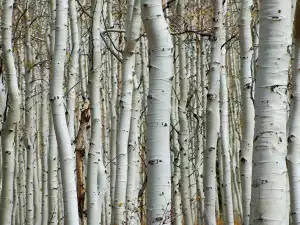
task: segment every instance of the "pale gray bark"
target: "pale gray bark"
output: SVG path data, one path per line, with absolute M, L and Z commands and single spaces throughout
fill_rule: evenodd
M 204 175 L 203 181 L 205 200 L 204 199 L 205 209 L 204 213 L 205 217 L 206 225 L 215 225 L 216 223 L 215 207 L 216 195 L 215 188 L 216 190 L 216 158 L 217 142 L 219 130 L 220 123 L 219 110 L 219 101 L 220 79 L 220 67 L 221 45 L 221 38 L 222 16 L 222 1 L 218 0 L 213 0 L 214 8 L 213 31 L 213 36 L 211 46 L 211 60 L 209 88 L 207 96 L 206 123 L 206 145 L 204 153 L 204 157 L 203 166 L 204 170 L 203 177 Z
M 291 112 L 290 110 L 289 121 L 288 146 L 287 161 L 287 165 L 289 176 L 290 191 L 291 209 L 291 215 L 292 219 L 291 224 L 300 224 L 300 197 L 299 193 L 300 187 L 300 153 L 299 155 L 300 145 L 299 139 L 300 129 L 299 123 L 300 119 L 299 116 L 300 78 L 299 74 L 300 64 L 300 22 L 299 18 L 300 12 L 300 2 L 298 1 L 296 8 L 295 14 L 294 29 L 294 55 L 293 59 L 292 72 L 292 93 L 291 95 L 292 99 Z
M 239 31 L 241 37 L 240 41 L 241 57 L 241 75 L 242 103 L 242 129 L 241 152 L 240 158 L 241 166 L 240 168 L 241 172 L 241 177 L 243 209 L 243 225 L 249 225 L 250 212 L 251 190 L 252 164 L 253 141 L 254 131 L 254 107 L 252 99 L 252 90 L 253 86 L 252 77 L 252 65 L 251 63 L 253 54 L 251 30 L 251 9 L 253 1 L 251 0 L 243 0 L 241 4 Z
M 172 199 L 173 223 L 176 225 L 180 225 L 182 224 L 181 197 L 179 187 L 180 176 L 179 157 L 179 151 L 180 147 L 179 146 L 177 128 L 178 130 L 178 98 L 177 94 L 179 93 L 179 87 L 178 83 L 179 77 L 179 64 L 178 57 L 174 64 L 174 75 L 172 87 L 172 92 L 171 105 L 172 109 L 171 114 L 171 123 L 172 131 L 171 135 L 172 139 L 172 149 L 173 153 L 172 164 Z M 174 52 L 177 57 L 178 54 L 178 45 L 175 46 Z M 173 37 L 174 42 L 176 37 Z
M 117 161 L 116 181 L 115 185 L 114 208 L 114 223 L 119 224 L 123 223 L 125 218 L 126 190 L 127 179 L 128 155 L 128 142 L 130 127 L 130 123 L 132 104 L 133 81 L 133 77 L 135 57 L 135 49 L 138 38 L 140 34 L 141 21 L 140 12 L 140 0 L 135 0 L 132 14 L 132 18 L 127 18 L 128 23 L 127 26 L 127 33 L 125 47 L 122 55 L 123 60 L 122 65 L 122 86 L 120 104 L 120 122 L 117 139 Z M 131 11 L 130 6 L 130 0 L 128 3 L 128 17 L 130 17 Z
M 78 225 L 79 223 L 78 209 L 76 189 L 76 181 L 75 177 L 72 147 L 70 137 L 68 131 L 65 114 L 64 105 L 63 79 L 64 75 L 64 65 L 66 54 L 66 45 L 68 30 L 68 21 L 67 17 L 68 13 L 68 0 L 57 0 L 56 17 L 55 47 L 51 66 L 50 91 L 50 99 L 54 125 L 58 145 L 61 170 L 64 205 L 64 221 L 66 225 Z
M 147 181 L 147 224 L 170 224 L 171 196 L 171 182 L 170 149 L 169 131 L 170 127 L 171 96 L 172 80 L 173 76 L 172 71 L 172 58 L 173 48 L 172 41 L 162 9 L 162 2 L 159 0 L 141 0 L 142 10 L 142 18 L 149 42 L 150 58 L 150 65 L 148 105 L 147 120 L 148 127 L 147 134 L 147 155 L 146 153 L 148 183 Z
M 101 30 L 101 9 L 103 6 L 101 0 L 94 0 L 92 3 L 92 9 L 93 15 L 91 19 L 92 30 L 91 37 L 90 50 L 91 56 L 89 76 L 89 91 L 91 114 L 91 134 L 87 170 L 87 212 L 88 216 L 87 220 L 87 224 L 99 224 L 101 217 L 101 212 L 102 199 L 98 198 L 99 192 L 103 192 L 98 183 L 105 186 L 106 177 L 103 173 L 102 145 L 102 120 L 101 109 L 100 86 L 101 62 L 101 38 L 100 34 Z
M 15 156 L 14 151 L 14 138 L 15 134 L 14 130 L 19 121 L 20 117 L 20 108 L 19 110 L 20 101 L 17 76 L 14 62 L 11 39 L 12 39 L 12 26 L 13 6 L 14 0 L 5 0 L 2 5 L 1 33 L 2 43 L 2 56 L 4 60 L 7 84 L 8 100 L 9 105 L 7 115 L 3 127 L 1 134 L 2 160 L 3 158 L 2 167 L 2 183 L 1 196 L 0 213 L 1 223 L 7 225 L 12 224 L 11 218 L 14 201 L 13 200 L 14 165 L 15 161 L 14 160 Z
M 24 13 L 25 35 L 25 89 L 25 121 L 24 140 L 24 144 L 26 149 L 27 155 L 26 182 L 26 224 L 30 225 L 34 223 L 34 192 L 33 188 L 34 158 L 34 154 L 35 148 L 34 139 L 35 133 L 34 118 L 35 110 L 33 98 L 34 93 L 33 82 L 32 82 L 34 78 L 32 65 L 33 61 L 31 41 L 31 36 L 30 19 L 28 10 L 28 6 L 31 1 L 24 0 Z
M 131 120 L 129 136 L 128 145 L 128 175 L 126 193 L 127 222 L 132 225 L 139 224 L 140 220 L 138 216 L 138 199 L 139 185 L 140 179 L 139 181 L 140 160 L 139 151 L 140 147 L 139 140 L 140 124 L 141 102 L 141 92 L 142 86 L 140 85 L 141 67 L 141 56 L 139 51 L 135 55 L 135 61 L 134 86 L 132 100 Z M 140 4 L 138 8 L 140 11 Z
M 180 90 L 180 99 L 178 107 L 179 121 L 180 130 L 179 133 L 180 155 L 180 172 L 181 174 L 179 186 L 181 194 L 182 210 L 183 214 L 184 224 L 189 225 L 193 224 L 192 220 L 191 205 L 190 201 L 189 184 L 189 153 L 188 149 L 189 141 L 189 129 L 188 124 L 186 107 L 189 88 L 189 83 L 188 79 L 187 66 L 186 52 L 185 43 L 185 35 L 181 35 L 178 37 L 179 47 L 178 45 L 179 63 L 179 68 Z M 183 18 L 185 14 L 185 9 L 184 0 L 179 0 L 177 4 L 177 8 L 178 14 L 181 19 L 180 21 L 181 29 L 184 29 L 184 23 Z
M 286 141 L 287 95 L 288 68 L 290 58 L 287 49 L 290 42 L 291 30 L 291 1 L 277 1 L 260 1 L 260 30 L 259 35 L 260 45 L 257 66 L 257 72 L 255 88 L 255 125 L 254 142 L 253 165 L 252 186 L 251 213 L 250 224 L 288 224 L 289 220 L 288 214 L 289 210 L 287 203 L 288 194 L 287 183 L 287 172 L 285 159 L 287 142 Z
M 75 136 L 75 103 L 76 93 L 75 89 L 76 81 L 78 80 L 79 68 L 79 31 L 77 19 L 77 12 L 76 7 L 75 0 L 69 0 L 69 12 L 70 18 L 71 38 L 72 42 L 71 47 L 71 52 L 70 65 L 68 73 L 68 80 L 67 84 L 68 86 L 67 97 L 67 101 L 68 129 L 71 141 L 73 151 L 75 148 L 74 144 Z M 74 155 L 74 162 L 75 162 L 75 153 Z M 75 163 L 74 163 L 74 167 L 75 167 Z

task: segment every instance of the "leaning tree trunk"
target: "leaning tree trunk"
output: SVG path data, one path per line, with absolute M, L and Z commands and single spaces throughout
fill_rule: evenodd
M 215 225 L 216 223 L 215 207 L 216 197 L 216 160 L 217 142 L 219 130 L 220 123 L 219 112 L 219 100 L 220 78 L 221 39 L 222 15 L 222 0 L 214 0 L 214 8 L 213 31 L 213 36 L 211 46 L 211 51 L 210 84 L 207 96 L 206 124 L 206 146 L 204 152 L 204 163 L 203 161 L 204 175 L 203 181 L 205 200 L 204 199 L 205 208 L 205 220 L 207 225 Z
M 68 0 L 58 0 L 56 7 L 56 21 L 55 44 L 53 58 L 51 64 L 50 93 L 50 99 L 54 125 L 56 135 L 58 144 L 61 170 L 63 192 L 64 204 L 64 220 L 66 225 L 79 225 L 78 207 L 77 202 L 76 182 L 74 170 L 74 165 L 72 147 L 65 116 L 64 97 L 63 85 L 64 77 L 64 65 L 66 54 L 66 46 L 68 30 L 68 17 L 67 19 L 68 11 Z
M 3 127 L 1 134 L 2 158 L 2 182 L 1 199 L 0 212 L 1 224 L 9 225 L 12 224 L 11 218 L 14 201 L 13 198 L 14 174 L 15 155 L 14 150 L 14 139 L 15 133 L 14 131 L 19 121 L 20 115 L 20 101 L 18 85 L 18 81 L 15 68 L 13 55 L 13 51 L 11 42 L 12 38 L 12 24 L 13 6 L 14 0 L 7 0 L 3 2 L 2 9 L 2 22 L 1 26 L 2 49 L 2 57 L 3 57 L 7 83 L 8 101 L 7 108 L 8 106 L 7 115 Z
M 287 165 L 289 176 L 290 192 L 292 224 L 300 224 L 300 193 L 299 195 L 300 187 L 300 140 L 299 142 L 300 134 L 300 129 L 299 125 L 300 117 L 300 73 L 299 74 L 300 68 L 300 1 L 298 1 L 296 8 L 295 14 L 294 29 L 294 57 L 292 71 L 292 102 L 290 114 L 288 143 Z
M 172 56 L 173 50 L 172 40 L 168 29 L 168 25 L 165 20 L 162 8 L 162 2 L 159 0 L 141 0 L 142 10 L 142 17 L 149 43 L 150 57 L 149 68 L 150 70 L 147 121 L 148 126 L 147 135 L 147 174 L 148 178 L 147 187 L 147 224 L 170 224 L 171 204 L 171 177 L 170 154 L 170 142 L 169 138 L 171 103 L 171 93 L 173 74 L 172 75 L 173 61 Z
M 287 111 L 287 87 L 289 62 L 290 58 L 287 49 L 290 42 L 291 30 L 291 21 L 290 17 L 291 11 L 291 1 L 282 1 L 278 0 L 270 1 L 266 1 L 260 0 L 260 45 L 257 66 L 257 72 L 255 88 L 255 128 L 254 141 L 253 164 L 252 186 L 251 213 L 250 224 L 269 224 L 276 225 L 289 223 L 289 207 L 287 199 L 288 198 L 286 161 L 285 161 L 287 145 L 286 139 Z

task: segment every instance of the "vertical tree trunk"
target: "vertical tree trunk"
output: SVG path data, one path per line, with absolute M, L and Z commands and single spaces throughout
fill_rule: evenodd
M 71 52 L 70 65 L 68 77 L 68 92 L 67 101 L 68 129 L 73 149 L 74 149 L 75 129 L 75 104 L 76 96 L 75 87 L 79 72 L 79 35 L 77 17 L 77 12 L 76 7 L 75 0 L 69 0 L 69 13 L 70 17 L 71 39 L 72 39 Z
M 33 88 L 33 67 L 32 69 L 33 61 L 31 41 L 31 33 L 29 12 L 29 8 L 30 1 L 24 0 L 24 10 L 25 38 L 24 43 L 25 41 L 25 119 L 24 142 L 27 154 L 26 182 L 26 224 L 30 225 L 34 223 L 34 192 L 33 188 L 34 160 L 34 154 L 35 148 L 34 140 L 35 136 L 34 115 L 35 112 L 34 107 L 33 97 L 34 93 Z
M 299 193 L 300 187 L 300 144 L 299 139 L 300 129 L 299 125 L 300 95 L 300 78 L 299 74 L 300 64 L 300 9 L 300 1 L 297 1 L 296 9 L 295 13 L 294 30 L 294 55 L 292 71 L 292 102 L 290 116 L 289 127 L 288 144 L 287 165 L 289 176 L 290 191 L 291 209 L 291 213 L 292 219 L 291 224 L 300 224 L 300 197 Z
M 42 201 L 42 225 L 48 225 L 48 153 L 49 147 L 48 143 L 49 129 L 49 118 L 48 95 L 48 91 L 45 86 L 47 85 L 44 81 L 41 85 L 42 96 L 41 97 L 41 108 L 40 106 L 41 115 L 40 128 L 41 132 L 42 162 L 42 196 L 43 194 Z M 41 64 L 41 74 L 45 74 L 45 64 Z
M 58 222 L 58 197 L 59 193 L 58 180 L 58 159 L 57 142 L 54 127 L 52 116 L 50 113 L 49 118 L 49 145 L 48 166 L 48 191 L 49 189 L 48 202 L 49 205 L 48 210 L 48 223 L 52 225 L 56 225 Z
M 241 169 L 241 177 L 243 209 L 243 225 L 249 225 L 250 213 L 251 189 L 252 165 L 253 138 L 254 134 L 254 107 L 252 99 L 253 82 L 252 81 L 252 66 L 251 61 L 253 53 L 252 47 L 251 24 L 251 14 L 252 0 L 242 0 L 241 5 L 240 20 L 239 25 L 241 57 L 240 58 L 241 66 L 241 70 L 240 74 L 241 78 L 242 100 L 242 129 L 241 152 L 240 159 Z
M 206 147 L 204 153 L 204 160 L 203 164 L 204 172 L 204 177 L 203 181 L 205 200 L 205 220 L 207 225 L 216 225 L 215 205 L 216 193 L 215 194 L 216 184 L 216 160 L 217 142 L 219 130 L 220 123 L 219 110 L 219 101 L 220 79 L 220 67 L 221 45 L 221 38 L 222 16 L 222 0 L 213 0 L 214 8 L 213 33 L 211 48 L 211 56 L 210 77 L 209 88 L 207 96 L 206 124 Z
M 180 99 L 178 107 L 179 120 L 180 130 L 179 134 L 180 154 L 180 171 L 181 177 L 179 185 L 181 194 L 182 209 L 184 224 L 188 225 L 192 225 L 192 218 L 190 197 L 189 188 L 189 159 L 189 154 L 188 150 L 189 142 L 189 129 L 188 124 L 186 107 L 189 88 L 188 74 L 186 69 L 187 65 L 186 53 L 185 42 L 185 36 L 181 34 L 178 38 L 179 44 L 178 48 L 179 58 L 179 68 L 180 90 Z M 185 0 L 179 0 L 177 4 L 177 8 L 180 21 L 181 29 L 184 30 L 184 23 L 183 19 L 185 15 Z
M 128 175 L 126 193 L 127 222 L 130 224 L 139 224 L 139 220 L 137 212 L 138 212 L 138 203 L 139 179 L 138 172 L 140 167 L 139 150 L 140 147 L 139 142 L 140 122 L 141 100 L 141 85 L 139 84 L 140 80 L 141 70 L 141 57 L 139 51 L 135 55 L 136 62 L 135 67 L 134 86 L 132 100 L 131 120 L 129 137 L 128 146 Z M 140 5 L 138 5 L 139 13 L 140 17 Z
M 76 138 L 75 152 L 76 154 L 76 161 L 77 191 L 77 195 L 79 212 L 80 222 L 82 224 L 84 224 L 84 218 L 85 196 L 86 192 L 85 187 L 84 166 L 85 146 L 85 138 L 86 130 L 88 127 L 90 119 L 90 115 L 89 106 L 86 104 L 84 104 L 81 114 L 80 121 L 79 129 Z
M 58 144 L 59 151 L 62 181 L 64 204 L 64 221 L 66 225 L 79 225 L 78 206 L 77 202 L 76 185 L 72 147 L 70 138 L 67 127 L 64 106 L 63 77 L 64 79 L 64 64 L 66 53 L 66 48 L 68 20 L 67 16 L 68 14 L 68 0 L 57 0 L 56 11 L 56 22 L 55 43 L 55 47 L 53 57 L 51 64 L 50 92 L 50 99 L 53 118 L 54 126 Z
M 100 93 L 101 51 L 101 39 L 100 35 L 101 29 L 101 7 L 103 6 L 100 0 L 93 0 L 92 3 L 92 9 L 91 28 L 92 32 L 90 38 L 90 59 L 89 82 L 88 80 L 89 86 L 90 105 L 91 111 L 91 130 L 90 147 L 88 156 L 87 175 L 87 212 L 88 216 L 87 220 L 87 224 L 91 225 L 100 221 L 101 215 L 98 210 L 98 198 L 97 183 L 98 171 L 99 157 L 102 150 L 101 121 L 100 100 Z
M 173 62 L 172 58 L 173 48 L 172 41 L 162 9 L 162 2 L 159 0 L 142 0 L 142 18 L 149 42 L 150 58 L 150 66 L 148 103 L 147 122 L 148 126 L 147 135 L 147 152 L 146 156 L 148 181 L 147 184 L 147 224 L 170 224 L 171 196 L 171 177 L 170 154 L 170 143 L 169 136 L 170 118 L 171 104 L 172 72 Z
M 251 215 L 251 220 L 250 224 L 289 224 L 289 218 L 288 216 L 289 210 L 287 203 L 288 194 L 287 185 L 287 172 L 285 159 L 287 142 L 286 144 L 287 92 L 288 70 L 290 57 L 286 49 L 290 43 L 291 29 L 291 1 L 277 1 L 260 1 L 260 30 L 259 35 L 260 45 L 257 66 L 257 72 L 255 88 L 255 125 L 252 182 Z
M 19 121 L 20 115 L 20 108 L 19 110 L 20 102 L 18 84 L 18 82 L 14 62 L 12 44 L 11 42 L 12 38 L 12 24 L 13 6 L 14 0 L 4 0 L 2 7 L 2 22 L 1 26 L 2 49 L 2 55 L 4 62 L 5 69 L 7 82 L 8 102 L 9 107 L 8 108 L 6 119 L 4 122 L 3 128 L 1 134 L 2 158 L 3 162 L 2 163 L 2 183 L 1 198 L 0 213 L 1 223 L 9 225 L 12 224 L 11 218 L 14 201 L 13 198 L 14 165 L 15 161 L 14 160 L 15 156 L 14 151 L 14 138 L 15 134 L 14 130 Z
M 222 200 L 223 206 L 224 221 L 226 225 L 233 225 L 234 221 L 233 208 L 232 187 L 231 162 L 230 154 L 229 135 L 229 122 L 228 99 L 227 73 L 226 68 L 226 47 L 221 48 L 221 66 L 220 89 L 220 116 L 221 124 L 220 128 L 221 140 L 221 153 L 220 157 L 222 157 L 223 167 L 223 181 L 221 189 L 223 189 L 223 193 L 224 195 Z M 223 5 L 223 18 L 224 20 L 222 28 L 221 42 L 225 44 L 226 38 L 227 18 L 227 1 Z
M 122 56 L 123 56 L 122 71 L 123 76 L 122 79 L 122 88 L 120 104 L 120 122 L 118 135 L 117 140 L 117 163 L 116 182 L 115 186 L 114 207 L 114 223 L 119 224 L 123 223 L 125 218 L 126 188 L 127 181 L 128 151 L 128 140 L 130 128 L 130 123 L 132 102 L 133 82 L 133 77 L 135 57 L 135 49 L 136 45 L 140 32 L 141 23 L 140 12 L 140 0 L 135 0 L 133 9 L 132 18 L 127 20 L 129 21 L 127 25 L 127 34 L 125 46 Z M 130 15 L 130 2 L 128 2 L 128 18 Z

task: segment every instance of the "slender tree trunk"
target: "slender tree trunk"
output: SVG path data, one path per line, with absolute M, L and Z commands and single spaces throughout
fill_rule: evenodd
M 211 54 L 210 81 L 210 85 L 207 96 L 206 125 L 206 147 L 204 153 L 204 177 L 203 181 L 205 200 L 204 199 L 205 209 L 205 220 L 207 225 L 215 225 L 216 223 L 215 207 L 216 191 L 215 193 L 216 185 L 216 160 L 217 142 L 219 130 L 220 123 L 219 110 L 219 101 L 220 79 L 220 67 L 221 45 L 221 38 L 222 16 L 222 1 L 218 0 L 214 0 L 214 2 L 213 36 L 211 46 Z
M 140 80 L 141 70 L 141 57 L 139 51 L 135 55 L 136 62 L 135 67 L 134 86 L 135 86 L 133 90 L 131 120 L 129 137 L 128 146 L 128 175 L 126 193 L 127 220 L 128 224 L 139 224 L 139 220 L 137 212 L 138 212 L 138 201 L 139 183 L 139 179 L 138 172 L 140 167 L 139 150 L 140 147 L 139 142 L 140 122 L 141 100 L 141 85 L 139 84 Z M 138 8 L 140 11 L 140 4 Z
M 140 10 L 140 0 L 135 0 L 133 9 L 132 18 L 128 19 L 127 30 L 127 41 L 122 56 L 123 56 L 122 71 L 123 76 L 122 79 L 122 88 L 120 104 L 120 126 L 117 139 L 117 168 L 115 189 L 114 204 L 114 223 L 119 224 L 123 223 L 126 215 L 125 211 L 126 195 L 127 174 L 128 160 L 127 156 L 128 152 L 128 142 L 130 127 L 131 110 L 132 104 L 133 81 L 133 77 L 135 57 L 135 49 L 136 45 L 140 32 L 141 23 Z M 130 15 L 130 2 L 128 2 L 128 18 Z
M 253 53 L 252 47 L 251 24 L 251 12 L 252 0 L 242 0 L 241 5 L 239 31 L 241 39 L 240 38 L 241 60 L 241 70 L 240 74 L 241 78 L 242 98 L 242 129 L 241 152 L 240 158 L 241 168 L 241 177 L 243 209 L 243 225 L 249 225 L 250 213 L 251 189 L 252 165 L 253 138 L 254 134 L 254 107 L 252 97 L 253 93 L 252 92 L 252 66 L 251 61 Z
M 101 51 L 101 39 L 100 35 L 101 29 L 101 9 L 102 5 L 100 0 L 93 0 L 92 3 L 92 8 L 91 29 L 92 31 L 90 39 L 90 57 L 89 86 L 89 90 L 91 113 L 91 132 L 90 147 L 88 156 L 87 175 L 87 212 L 88 216 L 87 220 L 87 224 L 91 224 L 98 223 L 101 217 L 98 210 L 98 197 L 97 184 L 99 156 L 100 156 L 102 146 L 101 141 L 102 141 L 101 130 L 101 122 L 100 99 L 100 93 Z
M 58 197 L 59 193 L 58 180 L 58 159 L 57 142 L 54 127 L 53 121 L 51 113 L 50 112 L 49 119 L 49 145 L 48 166 L 48 189 L 49 193 L 48 198 L 48 224 L 53 225 L 51 224 L 56 225 L 58 222 Z
M 292 219 L 291 224 L 300 224 L 300 197 L 299 193 L 300 187 L 300 156 L 299 152 L 300 148 L 299 136 L 300 132 L 299 121 L 300 91 L 300 78 L 299 74 L 300 64 L 300 9 L 300 1 L 297 1 L 296 9 L 295 13 L 294 30 L 294 55 L 292 71 L 292 102 L 290 116 L 289 127 L 288 144 L 287 165 L 289 176 L 290 191 L 291 209 L 291 213 Z
M 84 104 L 81 114 L 80 120 L 80 124 L 76 139 L 76 144 L 75 148 L 76 156 L 76 164 L 77 186 L 77 194 L 79 213 L 80 220 L 81 224 L 84 224 L 84 218 L 85 196 L 86 192 L 85 187 L 84 166 L 85 146 L 85 137 L 86 131 L 88 127 L 90 119 L 90 114 L 89 109 L 87 104 Z
M 180 165 L 181 177 L 179 185 L 181 194 L 182 210 L 183 214 L 184 224 L 188 225 L 192 225 L 192 218 L 190 197 L 189 190 L 189 154 L 188 150 L 189 140 L 189 129 L 188 124 L 186 107 L 189 88 L 188 74 L 186 69 L 187 65 L 186 53 L 185 42 L 185 36 L 181 34 L 178 38 L 179 46 L 178 45 L 179 61 L 179 68 L 180 90 L 180 99 L 178 107 L 179 120 L 180 130 L 179 134 L 180 154 Z M 185 15 L 185 9 L 184 0 L 179 0 L 177 4 L 178 15 L 181 19 L 181 29 L 184 29 L 184 23 L 183 18 Z
M 75 87 L 79 72 L 79 35 L 77 17 L 77 12 L 76 7 L 75 0 L 69 0 L 69 11 L 70 17 L 71 39 L 72 39 L 71 52 L 70 65 L 68 77 L 68 92 L 67 101 L 68 129 L 71 141 L 72 147 L 74 150 L 75 129 L 75 106 L 76 94 Z
M 24 7 L 25 13 L 24 13 L 25 35 L 25 119 L 24 142 L 27 153 L 26 183 L 26 224 L 30 225 L 34 223 L 34 218 L 35 214 L 34 209 L 34 189 L 33 185 L 34 183 L 33 179 L 34 173 L 34 153 L 35 149 L 34 138 L 35 134 L 34 117 L 35 110 L 33 98 L 34 93 L 33 84 L 33 70 L 32 66 L 33 62 L 32 56 L 31 35 L 30 21 L 29 14 L 29 8 L 30 1 L 24 0 Z
M 42 225 L 48 225 L 48 152 L 49 148 L 48 144 L 49 128 L 49 116 L 48 111 L 49 113 L 48 100 L 48 91 L 45 86 L 47 85 L 45 83 L 41 83 L 41 90 L 42 94 L 41 99 L 41 108 L 40 106 L 41 115 L 40 128 L 41 132 L 42 162 L 42 196 L 43 194 L 42 201 Z M 45 66 L 43 63 L 41 66 L 41 74 L 45 74 Z
M 67 18 L 68 12 L 68 0 L 57 0 L 56 11 L 56 18 L 55 47 L 53 57 L 51 64 L 50 92 L 50 99 L 53 118 L 54 126 L 58 144 L 61 170 L 63 192 L 64 204 L 64 221 L 66 225 L 79 225 L 78 206 L 77 202 L 76 183 L 74 169 L 74 165 L 72 147 L 70 137 L 68 131 L 65 114 L 64 105 L 63 79 L 64 77 L 64 64 L 66 53 L 66 48 L 68 20 Z
M 14 62 L 12 44 L 11 42 L 12 38 L 12 25 L 13 5 L 14 1 L 10 0 L 5 0 L 2 5 L 2 14 L 1 35 L 2 41 L 2 55 L 4 62 L 5 69 L 7 82 L 8 102 L 9 107 L 8 108 L 6 119 L 4 122 L 3 128 L 1 134 L 2 160 L 2 185 L 1 196 L 0 213 L 1 223 L 7 225 L 12 224 L 11 218 L 14 201 L 13 199 L 14 165 L 15 162 L 14 145 L 15 128 L 19 121 L 20 117 L 20 99 L 19 95 L 18 82 Z

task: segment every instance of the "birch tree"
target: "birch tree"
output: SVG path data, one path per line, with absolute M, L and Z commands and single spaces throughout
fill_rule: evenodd
M 224 195 L 223 203 L 224 207 L 223 206 L 225 224 L 230 225 L 234 225 L 233 204 L 232 185 L 231 183 L 232 179 L 231 168 L 231 164 L 229 140 L 229 121 L 228 98 L 228 93 L 226 63 L 226 50 L 225 45 L 221 50 L 221 60 L 220 93 L 220 118 L 221 124 L 220 128 L 221 140 L 222 164 L 223 177 L 221 173 L 221 175 L 223 180 L 222 185 L 223 192 L 221 191 Z M 225 43 L 226 35 L 227 22 L 226 18 L 227 10 L 227 1 L 223 5 L 223 18 L 222 35 L 221 37 L 222 43 Z
M 4 122 L 3 127 L 1 134 L 2 160 L 2 183 L 1 196 L 0 213 L 1 223 L 10 225 L 12 223 L 11 219 L 13 206 L 14 202 L 13 198 L 14 166 L 15 161 L 14 160 L 15 156 L 14 151 L 14 139 L 15 133 L 14 131 L 19 121 L 20 117 L 20 108 L 19 110 L 20 100 L 19 93 L 17 76 L 15 67 L 14 62 L 13 52 L 11 40 L 12 40 L 12 25 L 13 7 L 14 1 L 10 0 L 5 0 L 2 5 L 1 22 L 1 38 L 2 56 L 4 60 L 4 64 L 6 75 L 7 82 L 8 102 L 9 105 L 6 118 Z
M 75 102 L 76 98 L 75 87 L 77 79 L 79 72 L 79 35 L 77 18 L 77 14 L 75 0 L 69 0 L 70 23 L 71 33 L 72 45 L 71 52 L 70 65 L 68 77 L 68 92 L 67 105 L 68 125 L 68 129 L 71 140 L 72 147 L 74 148 L 73 145 L 75 137 Z
M 250 224 L 288 224 L 289 220 L 288 214 L 289 210 L 288 202 L 287 175 L 286 164 L 285 160 L 287 141 L 286 143 L 287 107 L 287 89 L 289 58 L 287 47 L 289 45 L 291 33 L 291 1 L 260 1 L 260 11 L 259 18 L 260 22 L 259 41 L 260 45 L 257 66 L 257 72 L 255 88 L 255 123 L 252 182 L 251 215 Z
M 299 74 L 300 62 L 300 22 L 299 18 L 300 14 L 300 1 L 297 1 L 295 13 L 294 28 L 293 39 L 294 37 L 294 55 L 292 69 L 292 93 L 291 95 L 292 99 L 292 103 L 289 118 L 288 150 L 287 157 L 287 165 L 289 177 L 290 191 L 291 209 L 291 213 L 292 219 L 291 224 L 300 224 L 300 198 L 299 194 L 300 184 L 299 180 L 300 176 L 300 157 L 299 153 L 300 147 L 299 136 L 300 130 L 299 121 L 299 108 L 300 78 Z
M 65 114 L 64 105 L 64 94 L 63 90 L 64 72 L 64 64 L 66 53 L 66 45 L 68 30 L 68 0 L 56 0 L 56 22 L 55 41 L 53 58 L 51 64 L 50 93 L 51 111 L 52 109 L 53 121 L 58 145 L 61 170 L 63 192 L 64 204 L 64 220 L 66 225 L 79 225 L 78 207 L 77 203 L 76 184 L 74 169 L 73 155 L 70 137 L 68 131 Z
M 215 225 L 216 223 L 215 209 L 216 189 L 216 160 L 217 142 L 219 130 L 220 123 L 219 110 L 219 101 L 220 79 L 221 39 L 222 15 L 222 1 L 218 0 L 214 0 L 213 3 L 214 7 L 213 30 L 213 35 L 211 39 L 211 59 L 209 87 L 207 98 L 206 121 L 206 145 L 204 153 L 204 162 L 203 160 L 204 176 L 203 181 L 205 200 L 204 199 L 205 208 L 205 218 L 206 224 L 211 225 Z
M 103 6 L 100 0 L 94 0 L 92 3 L 93 16 L 91 20 L 92 29 L 91 42 L 91 50 L 90 48 L 91 54 L 89 82 L 90 107 L 91 109 L 91 133 L 90 146 L 88 158 L 87 183 L 87 213 L 88 215 L 87 224 L 99 224 L 101 219 L 101 206 L 102 202 L 99 201 L 98 196 L 98 179 L 100 179 L 101 185 L 105 186 L 106 176 L 107 175 L 99 174 L 99 167 L 103 167 L 102 148 L 102 120 L 101 109 L 100 86 L 101 60 L 101 38 L 100 34 L 101 30 L 101 9 Z
M 172 58 L 173 49 L 172 40 L 168 29 L 168 25 L 165 20 L 162 8 L 162 2 L 159 0 L 141 0 L 142 18 L 149 43 L 150 57 L 149 68 L 150 72 L 149 77 L 149 89 L 148 102 L 147 123 L 148 127 L 147 134 L 147 152 L 146 156 L 148 181 L 147 184 L 147 223 L 152 224 L 170 224 L 171 194 L 171 182 L 170 149 L 169 133 L 170 125 L 171 99 L 171 91 L 173 75 L 172 70 L 173 65 Z
M 34 223 L 34 192 L 33 188 L 34 162 L 34 153 L 35 149 L 34 138 L 35 132 L 34 119 L 34 115 L 35 111 L 34 108 L 34 103 L 32 95 L 33 91 L 33 82 L 32 82 L 34 78 L 32 64 L 33 66 L 33 61 L 31 39 L 31 34 L 29 8 L 30 1 L 24 0 L 24 23 L 26 27 L 25 30 L 25 66 L 25 129 L 24 136 L 25 144 L 27 155 L 26 183 L 26 224 L 30 224 Z
M 193 223 L 192 220 L 191 208 L 189 190 L 189 172 L 188 168 L 189 160 L 188 144 L 189 138 L 189 132 L 187 116 L 186 108 L 189 88 L 188 83 L 188 74 L 186 68 L 187 64 L 186 61 L 185 35 L 181 35 L 178 37 L 179 47 L 178 45 L 179 57 L 179 67 L 180 89 L 180 101 L 178 107 L 179 120 L 180 130 L 179 134 L 180 152 L 180 166 L 181 178 L 179 187 L 180 187 L 182 207 L 184 222 L 184 224 L 190 225 Z M 185 0 L 179 0 L 177 4 L 177 9 L 181 24 L 181 29 L 184 29 L 184 23 L 183 19 L 185 14 Z
M 251 61 L 253 53 L 252 46 L 251 23 L 251 12 L 252 0 L 243 0 L 241 4 L 239 31 L 241 37 L 240 41 L 241 57 L 241 72 L 242 104 L 242 130 L 241 153 L 240 159 L 241 163 L 241 175 L 243 210 L 243 221 L 244 225 L 249 225 L 250 212 L 251 190 L 252 162 L 253 141 L 254 129 L 254 107 L 252 99 L 251 100 L 253 94 L 252 91 L 252 63 Z
M 128 142 L 130 126 L 132 103 L 133 81 L 133 76 L 135 61 L 135 49 L 136 45 L 140 32 L 141 23 L 140 10 L 140 0 L 135 0 L 133 9 L 130 9 L 130 1 L 128 1 L 128 17 L 132 14 L 132 18 L 128 18 L 127 31 L 126 41 L 122 56 L 122 87 L 120 103 L 120 122 L 117 139 L 117 166 L 116 179 L 114 201 L 114 223 L 119 224 L 123 223 L 126 215 L 125 211 L 126 197 L 127 174 L 128 160 Z

